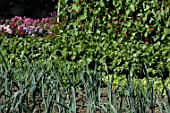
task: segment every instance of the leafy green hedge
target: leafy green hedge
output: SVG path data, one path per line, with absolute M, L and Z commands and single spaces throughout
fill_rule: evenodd
M 40 61 L 67 61 L 81 64 L 82 63 L 88 63 L 90 68 L 93 70 L 96 63 L 98 66 L 98 70 L 105 70 L 104 64 L 107 64 L 109 74 L 115 73 L 118 75 L 124 74 L 128 74 L 130 69 L 133 69 L 134 75 L 142 78 L 145 74 L 145 69 L 148 69 L 149 75 L 152 76 L 161 76 L 165 78 L 169 76 L 170 64 L 170 21 L 170 17 L 169 6 L 163 1 L 137 0 L 133 0 L 119 1 L 115 0 L 103 1 L 87 1 L 77 0 L 72 3 L 69 0 L 66 4 L 63 0 L 59 5 L 61 6 L 59 15 L 60 21 L 53 30 L 58 32 L 52 37 L 46 36 L 46 38 L 32 37 L 28 37 L 24 39 L 20 38 L 16 36 L 11 39 L 7 40 L 2 37 L 1 36 L 0 47 L 2 54 L 6 56 L 6 60 L 9 62 L 15 62 L 16 67 L 18 63 L 22 63 L 27 62 L 26 59 L 30 62 L 35 61 L 39 62 Z
M 105 71 L 104 65 L 107 64 L 109 70 L 109 74 L 115 73 L 120 74 L 128 74 L 129 69 L 133 69 L 135 75 L 143 77 L 144 75 L 144 69 L 147 68 L 150 76 L 157 76 L 168 77 L 170 68 L 170 43 L 162 44 L 159 42 L 149 45 L 142 42 L 134 43 L 127 42 L 124 44 L 120 44 L 119 42 L 113 41 L 108 42 L 104 40 L 100 43 L 96 41 L 91 37 L 87 35 L 87 37 L 78 38 L 67 36 L 63 34 L 63 35 L 48 39 L 38 38 L 30 38 L 26 39 L 18 38 L 14 38 L 10 40 L 3 39 L 0 47 L 2 55 L 6 56 L 6 61 L 12 63 L 17 66 L 17 63 L 27 63 L 27 59 L 30 62 L 36 62 L 49 61 L 56 62 L 60 61 L 69 62 L 74 62 L 75 65 L 88 63 L 91 70 L 95 69 L 94 67 L 96 63 L 98 67 L 98 70 Z
M 64 32 L 68 33 L 68 29 L 73 29 L 77 31 L 82 31 L 88 33 L 86 34 L 91 34 L 97 36 L 101 38 L 107 36 L 111 39 L 116 41 L 123 37 L 124 42 L 125 41 L 130 40 L 136 42 L 141 40 L 145 42 L 146 43 L 155 43 L 159 41 L 164 44 L 168 42 L 170 39 L 170 10 L 170 5 L 164 1 L 156 0 L 152 1 L 148 0 L 131 0 L 119 1 L 115 0 L 101 1 L 93 0 L 95 1 L 87 1 L 77 0 L 73 3 L 67 4 L 68 3 L 63 3 L 63 8 L 61 8 L 60 17 L 63 22 L 64 19 L 67 24 L 67 28 L 66 26 Z M 74 34 L 80 34 L 75 32 Z

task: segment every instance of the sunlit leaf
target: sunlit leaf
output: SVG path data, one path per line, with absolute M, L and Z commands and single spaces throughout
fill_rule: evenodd
M 170 29 L 169 28 L 165 28 L 164 31 L 165 34 L 170 34 Z

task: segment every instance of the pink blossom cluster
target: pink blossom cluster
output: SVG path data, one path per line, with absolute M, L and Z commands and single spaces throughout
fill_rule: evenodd
M 13 35 L 21 35 L 19 36 L 28 35 L 32 36 L 39 35 L 50 34 L 53 28 L 54 28 L 54 24 L 57 22 L 57 18 L 55 17 L 50 17 L 39 19 L 33 19 L 24 17 L 24 18 L 17 16 L 15 16 L 15 17 L 11 19 L 1 20 L 0 23 L 0 35 L 6 34 Z

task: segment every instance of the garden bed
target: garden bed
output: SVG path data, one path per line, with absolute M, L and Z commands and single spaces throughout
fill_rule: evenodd
M 119 1 L 115 0 L 111 1 L 84 1 L 80 0 L 75 2 L 67 1 L 62 1 L 58 6 L 59 12 L 56 17 L 49 17 L 37 20 L 29 18 L 16 17 L 1 23 L 0 28 L 0 99 L 0 112 L 5 113 L 13 112 L 26 113 L 39 112 L 50 113 L 55 112 L 62 113 L 60 112 L 71 113 L 82 112 L 92 113 L 101 112 L 105 113 L 130 112 L 145 113 L 152 112 L 169 112 L 170 98 L 170 50 L 170 34 L 169 7 L 165 5 L 163 1 L 147 1 L 149 0 L 131 2 Z

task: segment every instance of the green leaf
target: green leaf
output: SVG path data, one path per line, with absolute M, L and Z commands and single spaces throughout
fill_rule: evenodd
M 132 10 L 128 9 L 126 11 L 126 15 L 129 15 L 131 11 Z
M 88 64 L 93 60 L 91 58 L 87 58 L 87 64 Z
M 135 10 L 135 6 L 132 4 L 131 3 L 130 7 L 133 13 Z
M 20 108 L 22 108 L 28 113 L 32 113 L 30 109 L 22 104 L 21 102 L 20 104 L 18 105 L 22 107 Z
M 77 13 L 78 9 L 78 8 L 76 4 L 73 4 L 72 6 L 72 10 L 76 10 Z
M 87 18 L 87 14 L 85 12 L 84 14 L 79 16 L 78 21 L 83 20 Z
M 145 15 L 142 19 L 144 22 L 147 21 L 147 15 L 145 13 Z
M 146 5 L 146 9 L 145 7 L 144 11 L 149 10 L 150 6 L 148 5 Z
M 142 16 L 144 14 L 142 13 L 138 13 L 137 16 Z
M 131 19 L 130 21 L 128 21 L 125 25 L 128 27 L 130 27 L 132 23 Z
M 104 1 L 100 1 L 100 6 L 103 7 L 106 5 L 102 2 Z
M 148 32 L 145 32 L 144 36 L 147 37 L 148 36 Z
M 166 38 L 166 34 L 164 34 L 161 38 L 161 40 L 164 40 Z
M 118 3 L 114 0 L 113 1 L 112 3 L 113 5 L 114 6 Z
M 101 11 L 98 10 L 95 10 L 94 9 L 93 14 L 97 14 Z
M 155 45 L 159 47 L 161 43 L 159 40 Z
M 170 29 L 169 28 L 165 28 L 164 31 L 165 34 L 170 34 Z
M 170 40 L 170 36 L 168 36 L 167 39 Z

